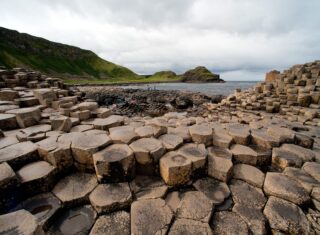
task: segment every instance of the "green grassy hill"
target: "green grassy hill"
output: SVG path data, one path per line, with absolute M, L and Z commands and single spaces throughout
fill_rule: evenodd
M 28 68 L 40 71 L 46 74 L 63 78 L 76 79 L 109 80 L 126 79 L 131 80 L 139 79 L 138 75 L 126 68 L 104 60 L 91 51 L 59 43 L 52 42 L 42 38 L 37 37 L 0 27 L 0 65 L 3 65 L 9 68 L 16 67 Z

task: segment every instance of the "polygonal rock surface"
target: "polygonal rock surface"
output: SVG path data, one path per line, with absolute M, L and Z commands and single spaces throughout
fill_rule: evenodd
M 269 136 L 265 130 L 252 130 L 251 134 L 252 138 L 252 143 L 262 148 L 269 149 L 273 148 L 274 147 L 278 147 L 279 145 L 279 140 L 276 138 L 270 135 Z
M 320 182 L 320 164 L 315 162 L 307 162 L 303 165 L 302 169 L 314 178 L 319 182 Z
M 119 211 L 104 216 L 100 216 L 95 223 L 92 229 L 91 230 L 90 235 L 104 235 L 108 234 L 117 235 L 130 235 L 130 214 L 127 212 L 123 211 Z
M 292 203 L 282 199 L 275 197 L 271 196 L 268 201 L 265 207 L 263 212 L 267 218 L 272 229 L 278 230 L 288 234 L 305 234 L 305 235 L 309 234 L 310 228 L 309 222 L 303 212 L 299 207 Z
M 284 169 L 287 167 L 293 166 L 294 167 L 301 167 L 302 163 L 302 159 L 295 154 L 291 152 L 285 150 L 281 148 L 273 148 L 272 153 L 272 166 L 278 169 Z
M 224 200 L 230 196 L 230 191 L 226 183 L 221 182 L 211 178 L 206 177 L 208 178 L 203 178 L 196 181 L 193 185 L 197 190 L 201 192 L 206 196 L 212 201 L 214 205 L 218 205 L 224 202 Z
M 56 116 L 52 118 L 50 118 L 51 122 L 52 130 L 68 132 L 71 130 L 72 126 L 72 122 L 70 118 L 65 116 Z
M 95 102 L 89 101 L 85 101 L 87 102 L 83 102 L 76 105 L 78 106 L 76 106 L 79 110 L 83 111 L 84 110 L 88 110 L 93 111 L 97 109 L 98 108 L 98 104 Z
M 1 137 L 0 140 L 0 149 L 1 149 L 14 144 L 19 143 L 18 139 L 16 137 L 12 136 L 7 136 L 9 137 Z
M 190 133 L 189 131 L 189 127 L 183 126 L 179 126 L 175 128 L 169 127 L 168 130 L 168 134 L 174 134 L 179 136 L 182 137 L 185 142 L 189 142 L 191 139 Z
M 84 234 L 88 234 L 95 221 L 96 215 L 96 213 L 94 209 L 90 206 L 86 205 L 87 206 L 83 206 L 75 208 L 70 209 L 61 214 L 54 222 L 54 223 L 50 228 L 47 234 L 49 235 L 62 234 L 75 235 Z
M 300 169 L 291 167 L 288 167 L 282 172 L 286 175 L 296 181 L 299 182 L 308 193 L 312 193 L 311 192 L 314 187 L 320 187 L 320 182 L 319 182 L 304 171 Z
M 233 208 L 232 207 L 232 211 L 238 214 L 249 226 L 253 234 L 258 235 L 263 235 L 267 234 L 267 230 L 266 227 L 267 221 L 263 213 L 258 209 L 253 208 L 251 207 L 238 204 L 235 204 Z
M 108 213 L 123 209 L 129 207 L 132 199 L 132 197 L 130 189 L 128 183 L 116 183 L 112 184 L 99 184 L 92 192 L 89 197 L 91 204 L 99 214 L 104 213 Z
M 110 116 L 112 114 L 112 110 L 108 108 L 106 108 L 100 107 L 102 108 L 98 108 L 93 112 L 95 112 L 98 118 L 106 118 Z
M 249 143 L 250 139 L 250 130 L 249 126 L 241 124 L 233 124 L 235 125 L 230 125 L 228 128 L 228 133 L 233 139 L 236 144 L 246 145 Z
M 242 205 L 253 207 L 257 209 L 262 209 L 264 206 L 267 200 L 263 193 L 263 191 L 259 188 L 254 187 L 245 182 L 238 180 L 232 180 L 230 185 L 229 186 L 232 196 L 234 202 L 239 204 Z
M 146 138 L 154 136 L 154 128 L 151 126 L 143 126 L 135 128 L 135 132 L 139 135 L 140 138 Z
M 9 184 L 16 179 L 16 175 L 15 173 L 9 165 L 5 162 L 0 164 L 0 189 L 2 190 Z
M 10 114 L 4 113 L 6 114 L 0 113 L 0 125 L 2 130 L 7 130 L 16 129 L 18 126 L 17 119 L 16 121 L 16 116 L 14 114 Z
M 232 170 L 233 164 L 231 160 L 232 155 L 231 154 L 227 149 L 225 149 L 214 147 L 210 147 L 208 150 L 208 175 L 224 182 L 228 182 L 231 179 L 232 175 Z M 230 159 L 228 158 L 229 154 L 231 155 Z M 224 157 L 219 157 L 222 156 Z
M 195 143 L 204 144 L 207 146 L 212 144 L 212 139 L 213 131 L 211 126 L 203 124 L 199 125 L 194 125 L 190 127 L 189 128 L 190 134 L 192 139 Z
M 301 205 L 309 201 L 310 199 L 308 194 L 302 186 L 297 182 L 285 175 L 280 173 L 276 173 L 268 172 L 265 179 L 264 186 L 264 190 L 267 195 L 279 197 L 292 202 L 296 204 Z
M 221 128 L 216 128 L 214 129 L 213 138 L 213 145 L 219 147 L 225 148 L 229 148 L 229 147 L 233 141 L 233 139 L 227 132 L 227 131 Z
M 57 183 L 52 192 L 62 201 L 62 203 L 68 206 L 77 204 L 89 201 L 88 199 L 89 195 L 94 188 L 96 187 L 97 183 L 96 177 L 92 174 L 82 173 L 75 173 L 64 178 Z
M 164 200 L 160 199 L 149 199 L 136 201 L 131 205 L 131 234 L 165 234 L 168 230 L 170 222 L 171 223 L 173 216 L 171 209 L 167 206 Z
M 93 121 L 94 128 L 102 130 L 106 130 L 110 128 L 122 125 L 124 122 L 124 118 L 121 116 L 116 115 L 112 115 L 106 118 L 100 119 L 102 118 L 95 119 L 94 123 Z
M 46 132 L 52 131 L 51 130 L 51 126 L 46 124 L 41 124 L 39 125 L 31 126 L 27 128 L 19 130 L 19 131 L 16 136 L 19 140 L 20 142 L 25 141 L 31 141 L 36 142 L 41 140 L 45 138 L 46 136 Z
M 38 159 L 38 154 L 36 145 L 31 142 L 27 141 L 29 142 L 23 142 L 8 146 L 8 147 L 1 149 L 0 150 L 0 163 L 5 161 L 7 162 L 14 168 L 24 165 L 29 162 L 31 162 L 37 159 Z
M 164 183 L 160 178 L 152 176 L 136 176 L 134 180 L 130 182 L 130 187 L 133 193 L 138 200 L 143 199 L 151 199 L 160 198 L 164 197 L 167 192 L 168 188 L 168 186 L 164 184 Z
M 0 215 L 0 233 L 3 234 L 19 234 L 23 235 L 40 234 L 44 234 L 44 232 L 41 226 L 37 221 L 36 217 L 35 217 L 27 211 L 25 210 L 20 210 L 18 211 L 2 215 Z
M 204 144 L 199 144 L 189 143 L 191 144 L 186 144 L 180 148 L 178 149 L 178 153 L 184 156 L 190 160 L 191 160 L 192 164 L 192 167 L 193 171 L 203 169 L 205 166 L 206 161 L 207 157 L 207 151 L 205 148 Z
M 90 130 L 94 129 L 93 128 L 93 126 L 91 125 L 79 125 L 72 127 L 70 131 L 71 132 L 84 132 Z
M 28 108 L 24 108 L 11 110 L 6 112 L 7 113 L 11 114 L 15 114 L 17 122 L 21 128 L 24 128 L 38 124 L 41 118 L 41 112 L 39 108 L 37 107 L 30 107 Z
M 116 182 L 125 180 L 129 180 L 133 178 L 135 174 L 135 162 L 133 152 L 129 146 L 125 144 L 114 144 L 93 155 L 93 160 L 96 173 L 99 181 L 103 181 Z
M 290 130 L 290 129 L 277 126 L 271 126 L 267 129 L 267 133 L 272 136 L 276 138 L 281 143 L 291 143 L 294 141 L 295 135 L 294 131 Z
M 114 127 L 109 129 L 110 135 L 110 137 L 113 141 L 113 143 L 119 143 L 129 144 L 133 141 L 139 138 L 139 136 L 134 132 L 134 128 L 130 126 L 120 126 L 118 127 Z
M 4 89 L 0 91 L 0 100 L 3 101 L 13 101 L 14 99 L 19 97 L 19 93 L 16 91 L 9 89 Z
M 304 148 L 300 146 L 292 144 L 283 144 L 280 148 L 284 150 L 290 152 L 296 155 L 300 158 L 301 158 L 303 162 L 312 161 L 313 161 L 315 157 L 315 153 L 312 150 Z
M 215 213 L 212 219 L 211 226 L 213 230 L 213 234 L 222 235 L 228 234 L 247 235 L 249 234 L 249 229 L 245 221 L 239 216 L 236 213 L 232 212 L 218 212 L 216 213 Z
M 250 165 L 244 164 L 235 164 L 233 170 L 233 178 L 242 180 L 256 187 L 262 188 L 264 181 L 264 177 L 265 179 L 264 173 L 257 168 Z
M 162 141 L 163 146 L 169 151 L 174 150 L 181 146 L 183 143 L 183 138 L 180 136 L 172 134 L 166 134 L 161 136 L 158 138 L 161 142 Z
M 233 155 L 233 159 L 238 163 L 250 164 L 251 165 L 256 165 L 257 161 L 257 154 L 254 150 L 249 147 L 242 145 L 236 144 L 231 147 L 231 151 Z
M 39 100 L 40 104 L 45 106 L 49 106 L 53 103 L 51 102 L 57 100 L 57 96 L 55 92 L 52 89 L 48 88 L 43 88 L 41 89 L 37 89 L 33 90 L 33 93 L 35 97 Z
M 171 228 L 170 227 L 169 235 L 195 235 L 193 234 L 202 235 L 211 235 L 213 234 L 211 229 L 208 223 L 204 223 L 202 222 L 189 219 L 176 219 Z
M 177 185 L 182 185 L 187 183 L 190 179 L 192 172 L 192 161 L 188 158 L 176 152 L 172 151 L 173 152 L 169 152 L 163 156 L 160 160 L 160 173 L 162 178 L 166 183 L 166 184 L 174 186 Z

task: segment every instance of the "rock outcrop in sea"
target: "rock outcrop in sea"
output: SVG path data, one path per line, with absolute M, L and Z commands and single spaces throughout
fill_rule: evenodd
M 275 76 L 247 91 L 239 91 L 215 105 L 209 101 L 202 105 L 207 108 L 195 115 L 191 112 L 168 112 L 157 117 L 134 115 L 116 114 L 117 105 L 101 106 L 94 100 L 90 99 L 77 88 L 67 88 L 61 79 L 47 77 L 39 73 L 22 69 L 0 69 L 0 234 L 193 234 L 320 234 L 320 144 L 319 119 L 320 61 L 296 66 Z

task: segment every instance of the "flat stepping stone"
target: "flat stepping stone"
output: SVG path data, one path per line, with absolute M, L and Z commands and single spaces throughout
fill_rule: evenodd
M 256 145 L 250 145 L 249 147 L 256 151 L 257 155 L 257 161 L 256 165 L 264 167 L 265 166 L 269 166 L 271 164 L 272 158 L 272 150 L 268 149 L 265 149 L 260 147 Z
M 292 179 L 285 175 L 280 173 L 277 173 L 267 172 L 264 184 L 264 189 L 263 187 L 265 194 L 271 196 L 275 196 L 289 201 L 294 203 L 298 205 L 301 205 L 307 203 L 310 199 L 309 195 L 301 185 L 301 184 Z
M 71 148 L 73 157 L 77 164 L 75 165 L 80 169 L 94 169 L 93 156 L 93 154 L 99 151 L 107 146 L 111 144 L 111 140 L 108 135 L 104 134 L 94 135 L 87 135 L 82 133 L 78 133 L 80 134 L 77 138 L 72 141 Z
M 70 112 L 70 117 L 72 117 L 69 119 L 73 120 L 71 118 L 74 118 L 75 121 L 75 122 L 73 122 L 74 125 L 76 121 L 77 124 L 79 124 L 80 121 L 84 122 L 85 121 L 89 119 L 90 119 L 91 115 L 91 112 L 88 110 L 82 110 L 84 111 L 80 111 Z
M 158 140 L 160 140 L 165 148 L 169 151 L 175 150 L 183 144 L 183 138 L 180 136 L 173 134 L 166 134 L 159 137 Z
M 174 186 L 187 184 L 190 180 L 192 173 L 192 163 L 191 159 L 181 154 L 174 151 L 173 151 L 166 153 L 160 160 L 160 173 L 162 178 L 168 186 L 169 185 Z
M 320 187 L 320 182 L 319 182 L 304 171 L 300 169 L 291 167 L 288 167 L 282 172 L 286 175 L 296 181 L 299 182 L 308 193 L 312 193 L 311 192 L 314 187 Z
M 232 196 L 234 202 L 243 205 L 251 207 L 258 209 L 262 209 L 266 203 L 267 199 L 264 195 L 263 191 L 259 188 L 252 186 L 249 184 L 245 182 L 238 180 L 232 180 L 230 185 L 229 186 Z
M 208 148 L 208 175 L 216 179 L 220 180 L 224 182 L 228 182 L 231 179 L 232 175 L 233 164 L 231 158 L 232 160 L 232 155 L 230 151 L 227 149 L 216 147 L 212 147 Z
M 306 134 L 296 133 L 295 136 L 295 144 L 305 148 L 312 149 L 314 144 L 314 138 L 313 138 L 310 136 L 304 135 Z
M 309 234 L 310 230 L 310 226 L 308 221 L 302 210 L 295 204 L 279 198 L 271 196 L 268 200 L 263 212 L 268 220 L 271 228 L 275 230 L 280 231 L 287 234 Z
M 235 204 L 233 208 L 232 207 L 232 211 L 236 213 L 248 224 L 250 229 L 253 234 L 258 235 L 263 235 L 267 234 L 267 229 L 266 224 L 267 226 L 267 220 L 264 215 L 259 209 L 251 208 L 251 207 L 238 204 Z
M 300 146 L 292 144 L 283 144 L 280 148 L 284 150 L 290 152 L 296 155 L 300 158 L 301 158 L 303 162 L 312 161 L 315 159 L 315 154 L 312 150 L 304 148 Z
M 233 155 L 233 159 L 238 163 L 248 164 L 252 165 L 256 165 L 257 161 L 257 158 L 258 154 L 254 150 L 249 147 L 242 145 L 236 144 L 232 146 L 230 150 L 231 151 Z
M 17 138 L 13 136 L 10 136 L 6 137 L 1 137 L 0 140 L 0 149 L 7 147 L 14 144 L 19 143 L 19 142 Z
M 172 235 L 192 235 L 196 234 L 201 235 L 211 235 L 213 234 L 211 229 L 208 223 L 204 223 L 202 222 L 189 219 L 176 219 L 171 227 L 169 233 L 167 234 Z
M 29 195 L 33 195 L 39 193 L 47 192 L 48 191 L 52 188 L 56 172 L 56 168 L 52 166 L 52 165 L 45 161 L 36 161 L 38 162 L 33 162 L 28 164 L 24 166 L 19 170 L 17 171 L 17 175 L 22 183 L 22 187 L 25 193 Z
M 54 195 L 60 199 L 64 205 L 69 206 L 71 206 L 86 202 L 89 202 L 89 195 L 93 189 L 97 186 L 97 181 L 95 175 L 91 174 L 83 173 L 75 173 L 64 178 L 58 182 L 52 191 Z
M 90 130 L 92 130 L 94 127 L 91 125 L 78 125 L 73 127 L 72 127 L 70 131 L 71 132 L 84 132 Z
M 213 231 L 213 234 L 222 235 L 228 234 L 247 235 L 249 234 L 249 229 L 247 224 L 246 223 L 240 216 L 233 212 L 226 212 L 222 211 L 224 212 L 216 212 L 214 215 L 210 224 Z
M 233 141 L 237 144 L 246 145 L 248 145 L 250 140 L 250 128 L 248 125 L 238 124 L 233 124 L 228 127 L 228 134 L 232 137 Z
M 133 181 L 130 182 L 130 187 L 133 193 L 137 200 L 144 199 L 150 199 L 163 198 L 166 194 L 168 190 L 168 186 L 163 182 L 161 178 L 153 176 L 136 176 Z
M 41 119 L 41 112 L 39 108 L 37 107 L 31 107 L 27 108 L 24 108 L 11 110 L 6 112 L 6 113 L 13 114 L 17 117 L 16 118 L 18 125 L 22 128 L 24 128 L 38 124 Z
M 27 142 L 23 142 L 11 145 L 2 149 L 0 149 L 0 163 L 5 162 L 9 163 L 10 166 L 14 168 L 18 168 L 28 163 L 38 159 L 39 157 L 37 150 L 37 146 L 28 140 Z
M 83 102 L 76 105 L 76 107 L 77 109 L 82 111 L 85 110 L 93 111 L 97 109 L 98 107 L 98 106 L 97 102 L 87 101 L 85 102 Z
M 197 190 L 201 192 L 212 201 L 214 205 L 218 205 L 223 203 L 227 197 L 228 198 L 230 195 L 230 191 L 227 184 L 208 177 L 207 178 L 203 178 L 196 181 L 193 185 Z
M 53 101 L 57 100 L 57 94 L 52 90 L 54 89 L 48 88 L 42 88 L 40 89 L 34 89 L 33 91 L 33 95 L 39 100 L 40 104 L 45 106 L 49 106 L 51 105 Z
M 2 130 L 10 130 L 18 128 L 18 125 L 15 114 L 0 113 L 0 125 Z
M 49 226 L 53 221 L 54 216 L 61 207 L 61 202 L 51 193 L 46 193 L 44 194 L 40 194 L 33 197 L 29 198 L 18 205 L 18 207 L 14 209 L 17 210 L 23 209 L 27 211 L 28 211 L 35 216 L 38 222 L 44 229 L 48 229 Z
M 251 134 L 252 138 L 252 143 L 262 148 L 268 149 L 272 149 L 274 147 L 278 147 L 280 144 L 279 140 L 276 138 L 268 134 L 267 131 L 258 129 L 260 130 L 252 130 Z
M 154 132 L 154 128 L 151 126 L 143 126 L 135 128 L 135 132 L 137 133 L 140 138 L 146 138 L 153 137 L 155 133 Z
M 99 184 L 92 192 L 89 197 L 91 204 L 99 214 L 104 213 L 108 213 L 123 209 L 130 207 L 130 204 L 132 200 L 132 197 L 130 189 L 128 183 L 114 183 L 112 184 Z
M 190 142 L 191 140 L 191 136 L 189 131 L 189 127 L 185 126 L 179 126 L 175 128 L 169 127 L 168 130 L 168 134 L 174 134 L 179 136 L 182 137 L 185 142 Z
M 226 130 L 222 128 L 215 128 L 213 132 L 213 145 L 219 147 L 225 148 L 229 148 L 233 141 L 232 135 L 231 137 Z
M 96 216 L 96 212 L 91 206 L 88 205 L 75 208 L 70 209 L 61 214 L 54 222 L 54 224 L 52 225 L 47 233 L 48 235 L 61 234 L 75 235 L 82 234 L 88 234 L 91 228 L 95 222 Z
M 154 165 L 158 163 L 160 158 L 162 157 L 166 150 L 165 149 L 162 144 L 162 142 L 154 138 L 143 138 L 138 140 L 137 140 L 130 144 L 130 148 L 133 150 L 135 157 L 136 162 L 141 166 L 141 167 L 137 169 L 141 172 L 147 171 L 150 172 L 154 172 L 155 168 L 155 166 Z
M 110 135 L 111 140 L 112 138 L 113 143 L 117 144 L 121 144 L 121 143 L 125 144 L 129 144 L 135 140 L 137 140 L 139 137 L 135 132 L 133 127 L 129 126 L 121 126 L 117 127 L 114 127 L 109 129 Z
M 288 151 L 281 148 L 273 148 L 272 153 L 272 166 L 275 168 L 283 170 L 287 167 L 301 167 L 303 163 L 302 159 L 297 155 L 293 153 Z
M 160 199 L 149 199 L 145 200 L 140 200 L 136 201 L 131 204 L 131 234 L 165 234 L 168 232 L 169 226 L 173 218 L 173 214 L 170 208 L 166 204 L 164 200 Z M 156 220 L 153 218 L 157 218 Z
M 9 104 L 7 105 L 0 105 L 0 113 L 5 113 L 7 111 L 15 109 L 19 109 L 19 106 L 17 105 Z
M 257 168 L 250 165 L 244 164 L 235 164 L 233 168 L 233 178 L 236 179 L 242 180 L 252 185 L 253 186 L 260 188 L 262 188 L 264 181 L 264 179 L 265 177 L 263 172 Z
M 52 130 L 67 132 L 69 132 L 71 130 L 72 126 L 72 122 L 70 118 L 65 116 L 61 116 L 63 115 L 59 116 L 55 116 L 50 118 Z
M 97 177 L 100 182 L 117 182 L 126 180 L 130 180 L 134 177 L 135 173 L 135 161 L 133 152 L 129 146 L 125 144 L 114 144 L 94 154 L 93 155 L 93 160 L 96 173 Z
M 122 235 L 130 235 L 130 214 L 127 212 L 123 211 L 119 211 L 107 215 L 101 216 L 98 218 L 93 227 L 89 235 L 103 235 L 107 234 Z
M 112 110 L 108 108 L 104 108 L 103 107 L 99 108 L 98 107 L 95 111 L 94 109 L 94 112 L 98 118 L 105 118 L 109 117 L 112 113 Z
M 211 126 L 210 125 L 203 124 L 199 125 L 194 125 L 188 128 L 193 142 L 200 144 L 204 144 L 207 146 L 212 145 L 212 140 L 213 130 Z
M 179 207 L 181 200 L 181 193 L 178 191 L 173 191 L 169 193 L 168 194 L 165 199 L 166 203 L 175 214 L 176 212 Z
M 319 183 L 320 181 L 320 164 L 315 162 L 307 162 L 303 165 L 302 169 L 307 173 L 317 180 Z
M 124 118 L 122 116 L 116 115 L 112 115 L 108 117 L 103 119 L 99 118 L 95 119 L 93 123 L 95 129 L 104 130 L 106 130 L 110 128 L 119 126 L 123 125 L 124 121 Z
M 45 234 L 43 230 L 41 225 L 38 222 L 35 216 L 32 215 L 32 214 L 25 210 L 20 210 L 18 211 L 2 215 L 0 215 L 0 233 L 3 234 L 17 234 L 21 235 L 40 234 Z
M 182 155 L 191 160 L 192 164 L 192 167 L 193 171 L 201 171 L 205 166 L 207 158 L 207 154 L 208 154 L 204 144 L 200 144 L 190 143 L 184 145 L 178 149 L 178 153 Z
M 267 134 L 274 137 L 281 143 L 293 143 L 295 138 L 295 132 L 287 128 L 285 128 L 278 126 L 269 126 L 267 130 Z
M 51 130 L 51 126 L 46 124 L 39 124 L 41 125 L 37 125 L 22 129 L 18 132 L 16 136 L 20 142 L 25 141 L 29 141 L 36 142 L 46 138 L 46 132 L 52 131 Z

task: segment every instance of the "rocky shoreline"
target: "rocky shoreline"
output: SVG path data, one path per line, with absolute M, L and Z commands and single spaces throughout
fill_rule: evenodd
M 0 234 L 145 234 L 320 234 L 320 130 L 319 123 L 320 61 L 295 66 L 286 71 L 267 77 L 266 81 L 249 90 L 236 92 L 217 103 L 221 99 L 190 93 L 112 89 L 100 90 L 89 88 L 67 88 L 61 80 L 22 69 L 0 70 Z M 169 104 L 173 107 L 167 110 L 161 110 Z

